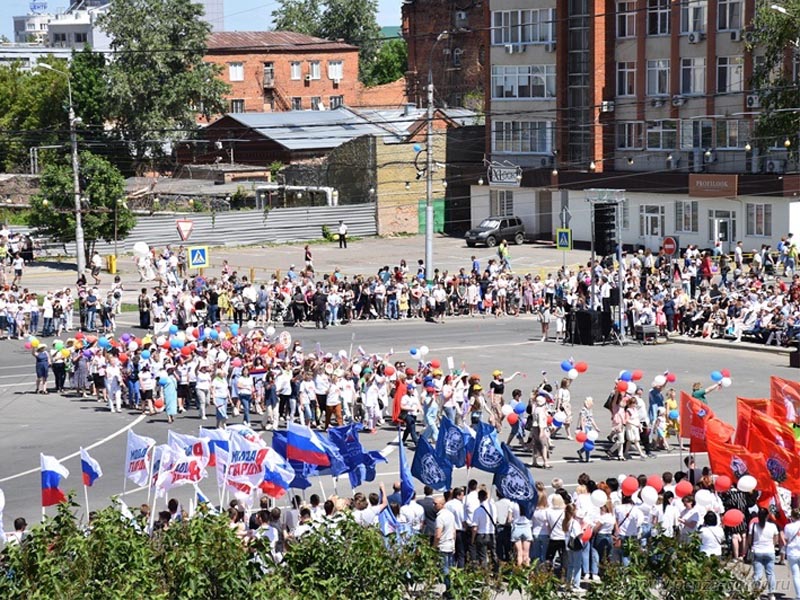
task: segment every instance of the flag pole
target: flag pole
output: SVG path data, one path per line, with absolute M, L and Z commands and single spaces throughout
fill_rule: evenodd
M 46 515 L 46 508 L 44 505 L 44 499 L 42 496 L 42 503 L 41 522 L 43 523 L 45 519 Z M 42 480 L 42 475 L 44 471 L 43 462 L 43 456 L 40 452 L 40 480 Z
M 146 500 L 147 504 L 150 504 L 150 498 L 152 490 L 153 484 L 152 480 L 153 476 L 154 456 L 154 450 L 155 446 L 147 451 L 146 455 L 151 454 L 148 466 L 147 491 L 147 498 Z
M 88 486 L 84 484 L 83 486 L 84 490 L 84 495 L 86 510 L 86 514 L 87 524 L 89 520 L 89 503 L 88 490 Z
M 326 500 L 328 499 L 323 486 L 321 479 L 320 479 L 319 483 L 323 495 L 324 501 L 328 501 Z

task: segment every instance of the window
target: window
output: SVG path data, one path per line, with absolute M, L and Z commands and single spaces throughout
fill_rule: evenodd
M 743 57 L 741 56 L 721 57 L 717 57 L 717 91 L 720 93 L 728 93 L 741 92 L 743 89 Z
M 632 61 L 624 62 L 617 62 L 617 96 L 631 96 L 635 95 L 635 85 L 636 63 Z
M 617 38 L 624 38 L 635 37 L 636 3 L 632 1 L 617 2 Z
M 706 0 L 684 0 L 681 4 L 680 25 L 681 29 L 681 33 L 702 32 L 706 32 L 706 11 L 707 5 Z
M 648 29 L 647 33 L 652 36 L 657 35 L 666 35 L 670 33 L 670 0 L 648 0 L 647 17 Z
M 718 0 L 718 30 L 720 31 L 741 29 L 742 4 L 740 0 Z
M 275 76 L 274 67 L 274 62 L 267 62 L 263 64 L 264 72 L 264 85 L 272 85 L 274 81 L 274 74 Z
M 311 97 L 311 109 L 316 111 L 325 109 L 323 108 L 321 97 Z
M 500 11 L 492 11 L 492 45 L 539 43 L 547 43 L 555 40 L 555 8 L 550 8 L 540 9 Z
M 452 65 L 457 68 L 461 67 L 461 58 L 463 54 L 463 49 L 459 48 L 454 48 L 452 55 Z
M 733 149 L 744 148 L 750 138 L 750 122 L 742 120 L 720 120 L 716 122 L 717 132 L 717 148 L 728 149 Z
M 59 45 L 63 45 L 67 43 L 67 34 L 65 33 L 55 33 L 54 32 L 53 37 L 54 44 Z
M 88 42 L 88 34 L 85 32 L 79 32 L 74 34 L 74 40 L 76 44 L 84 44 Z
M 511 216 L 514 214 L 513 199 L 513 190 L 490 190 L 490 214 L 493 216 Z
M 708 211 L 709 216 L 708 227 L 708 240 L 713 243 L 717 241 L 728 242 L 738 239 L 737 233 L 736 212 L 727 210 L 716 210 L 712 209 Z
M 688 95 L 701 95 L 705 93 L 705 58 L 681 58 L 681 93 Z
M 244 99 L 230 99 L 230 113 L 245 113 L 245 103 Z
M 757 203 L 746 203 L 746 236 L 770 237 L 772 234 L 772 208 L 771 204 Z
M 343 78 L 343 61 L 339 60 L 335 61 L 328 61 L 328 78 L 332 80 L 336 80 L 341 81 Z
M 239 62 L 233 62 L 229 64 L 229 81 L 244 81 L 244 67 L 243 63 Z
M 317 80 L 321 79 L 321 70 L 319 61 L 309 61 L 309 75 L 312 80 Z
M 492 120 L 492 151 L 499 153 L 543 153 L 548 154 L 552 153 L 553 130 L 553 123 L 549 121 L 502 121 Z
M 301 62 L 290 62 L 290 78 L 293 80 L 300 80 L 302 77 L 302 67 Z
M 295 111 L 296 110 L 302 110 L 302 98 L 298 97 L 292 97 L 291 100 L 291 110 Z
M 641 149 L 643 146 L 643 122 L 632 121 L 630 122 L 617 122 L 617 148 L 622 149 Z
M 670 63 L 670 59 L 656 59 L 647 61 L 647 96 L 662 96 L 669 95 Z
M 640 236 L 645 237 L 663 237 L 665 230 L 665 208 L 661 205 L 646 205 L 640 205 Z
M 651 121 L 647 122 L 646 138 L 648 150 L 671 150 L 677 148 L 677 121 L 669 120 L 661 120 L 659 121 Z
M 675 204 L 675 232 L 697 233 L 699 229 L 698 206 L 698 201 L 677 201 Z
M 333 110 L 343 106 L 344 102 L 343 101 L 343 96 L 340 95 L 336 96 L 330 96 L 329 102 L 329 106 L 331 110 Z
M 695 119 L 693 120 L 683 120 L 681 123 L 681 149 L 691 150 L 697 148 L 709 148 L 713 147 L 713 120 Z
M 496 99 L 545 98 L 554 98 L 556 94 L 556 65 L 525 65 L 521 66 L 492 66 L 492 97 Z

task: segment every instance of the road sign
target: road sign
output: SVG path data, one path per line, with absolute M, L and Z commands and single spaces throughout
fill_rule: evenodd
M 570 228 L 557 228 L 556 245 L 556 249 L 564 251 L 572 250 L 572 232 Z
M 193 229 L 194 224 L 192 220 L 186 219 L 180 219 L 176 221 L 176 227 L 179 235 L 182 241 L 187 241 Z
M 664 250 L 665 254 L 671 257 L 677 254 L 679 247 L 679 238 L 676 236 L 665 236 L 662 241 L 662 249 Z
M 207 246 L 188 247 L 189 259 L 189 268 L 208 268 L 210 264 L 208 248 Z

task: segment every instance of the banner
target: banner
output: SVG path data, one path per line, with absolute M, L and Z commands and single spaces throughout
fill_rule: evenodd
M 436 490 L 449 490 L 451 487 L 453 466 L 447 458 L 437 455 L 426 438 L 420 436 L 412 463 L 411 470 L 412 475 L 424 484 L 429 486 Z
M 469 438 L 468 434 L 458 427 L 446 416 L 442 416 L 440 424 L 439 433 L 436 445 L 436 451 L 437 455 L 450 461 L 453 466 L 457 468 L 465 467 L 467 460 L 467 442 Z
M 538 494 L 533 476 L 529 469 L 518 459 L 504 442 L 501 447 L 504 457 L 504 467 L 495 474 L 493 483 L 505 497 L 519 504 L 521 512 L 531 518 L 538 502 Z
M 137 435 L 128 429 L 127 438 L 125 477 L 139 486 L 147 485 L 150 471 L 150 462 L 152 458 L 149 454 L 150 449 L 155 447 L 156 443 L 154 439 L 144 436 Z
M 506 461 L 499 443 L 497 439 L 497 433 L 495 427 L 483 422 L 479 422 L 476 427 L 476 433 L 473 452 L 471 459 L 471 466 L 487 472 L 495 473 L 506 467 Z
M 706 452 L 706 446 L 705 439 L 706 435 L 706 421 L 715 417 L 714 413 L 709 406 L 698 399 L 694 398 L 685 392 L 681 391 L 680 402 L 681 436 L 690 438 L 690 452 Z
M 797 419 L 797 415 L 800 410 L 800 382 L 785 379 L 775 376 L 770 376 L 770 398 L 772 406 L 772 412 L 771 416 L 784 422 L 795 423 Z
M 800 458 L 796 451 L 796 444 L 791 427 L 760 412 L 752 411 L 748 449 L 762 454 L 766 460 L 766 467 L 772 480 L 778 485 L 795 493 L 800 493 Z
M 230 442 L 230 452 L 224 481 L 226 486 L 238 497 L 247 497 L 264 482 L 264 464 L 268 450 L 240 435 L 232 435 Z M 293 471 L 289 478 L 290 482 L 294 475 Z

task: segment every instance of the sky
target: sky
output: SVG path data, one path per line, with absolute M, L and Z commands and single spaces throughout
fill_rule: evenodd
M 271 13 L 279 4 L 274 0 L 225 0 L 224 5 L 226 25 L 227 30 L 249 31 L 266 29 L 271 21 Z M 0 34 L 13 40 L 13 24 L 12 17 L 27 14 L 30 0 L 0 0 Z M 378 23 L 382 26 L 401 25 L 400 0 L 379 0 Z M 48 10 L 53 13 L 67 8 L 69 0 L 47 0 Z

